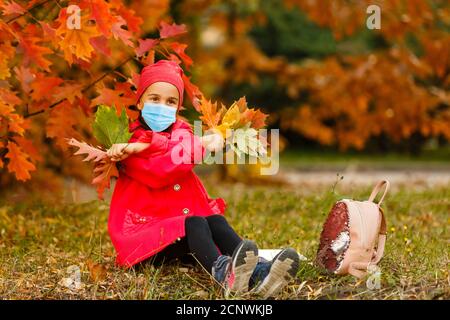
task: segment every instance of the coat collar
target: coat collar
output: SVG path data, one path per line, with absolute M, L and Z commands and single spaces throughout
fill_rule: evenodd
M 139 119 L 137 119 L 133 121 L 129 124 L 129 130 L 130 132 L 134 131 L 137 127 L 141 126 L 140 121 L 139 123 Z

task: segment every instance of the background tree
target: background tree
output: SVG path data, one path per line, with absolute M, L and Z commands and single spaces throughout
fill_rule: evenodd
M 148 0 L 136 1 L 101 0 L 63 1 L 0 1 L 1 18 L 0 23 L 0 125 L 0 185 L 12 188 L 16 181 L 28 181 L 33 176 L 32 182 L 25 184 L 27 188 L 37 187 L 57 191 L 62 187 L 62 177 L 73 177 L 89 181 L 91 169 L 79 164 L 79 160 L 72 156 L 65 139 L 72 137 L 93 143 L 91 126 L 96 108 L 99 104 L 115 105 L 118 113 L 124 108 L 131 119 L 137 118 L 137 111 L 133 107 L 137 77 L 141 67 L 161 58 L 171 59 L 181 63 L 188 75 L 184 79 L 187 93 L 192 98 L 199 93 L 198 88 L 191 84 L 188 76 L 192 61 L 184 52 L 186 45 L 177 40 L 187 32 L 186 26 L 169 23 L 171 19 L 168 14 L 169 2 Z M 77 26 L 77 11 L 67 10 L 72 3 L 79 7 L 79 26 Z
M 270 111 L 273 127 L 281 127 L 290 144 L 300 140 L 301 146 L 314 144 L 336 147 L 343 151 L 350 149 L 360 150 L 374 148 L 385 150 L 402 150 L 417 153 L 427 141 L 434 139 L 443 146 L 450 140 L 449 77 L 450 38 L 449 33 L 449 7 L 447 1 L 300 1 L 255 0 L 251 1 L 205 1 L 191 10 L 190 1 L 185 1 L 179 5 L 180 19 L 197 26 L 201 34 L 189 42 L 201 41 L 207 48 L 192 55 L 202 63 L 195 78 L 208 93 L 228 100 L 246 94 L 249 101 Z M 366 29 L 367 7 L 376 3 L 381 9 L 381 30 Z
M 450 41 L 449 30 L 450 10 L 447 1 L 396 0 L 386 1 L 231 0 L 169 1 L 144 0 L 134 1 L 118 1 L 84 0 L 75 2 L 81 9 L 81 30 L 72 30 L 67 27 L 69 1 L 0 1 L 1 18 L 0 73 L 0 185 L 7 186 L 34 178 L 26 186 L 60 190 L 62 177 L 74 177 L 89 181 L 90 169 L 79 165 L 67 149 L 64 138 L 73 137 L 92 143 L 91 124 L 97 104 L 114 104 L 119 111 L 124 107 L 131 118 L 137 115 L 132 106 L 138 71 L 142 66 L 162 57 L 179 61 L 187 73 L 185 81 L 190 101 L 203 92 L 214 100 L 224 101 L 227 105 L 245 95 L 249 104 L 270 113 L 269 126 L 281 128 L 283 137 L 281 144 L 324 147 L 341 150 L 402 150 L 418 153 L 428 141 L 435 141 L 439 145 L 447 145 L 450 139 L 449 74 Z M 377 4 L 381 9 L 381 30 L 366 30 L 367 6 Z M 194 107 L 184 112 L 185 117 L 199 117 Z

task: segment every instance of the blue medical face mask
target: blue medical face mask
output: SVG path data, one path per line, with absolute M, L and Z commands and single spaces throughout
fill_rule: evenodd
M 162 131 L 166 129 L 173 123 L 176 121 L 176 114 L 177 108 L 172 107 L 159 103 L 155 103 L 145 102 L 142 111 L 142 116 L 146 123 L 153 131 L 158 132 Z

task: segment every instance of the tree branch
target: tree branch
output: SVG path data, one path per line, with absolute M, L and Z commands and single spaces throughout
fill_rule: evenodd
M 15 17 L 10 19 L 7 21 L 5 22 L 8 24 L 12 22 L 29 13 L 30 13 L 30 11 L 47 3 L 54 0 L 45 0 L 44 2 L 38 3 L 34 5 L 30 8 L 26 10 L 26 12 Z
M 83 93 L 90 89 L 92 87 L 97 83 L 103 79 L 109 74 L 116 71 L 118 69 L 125 64 L 131 60 L 134 59 L 134 56 L 130 56 L 125 60 L 112 69 L 106 72 L 101 76 L 91 83 L 82 89 L 81 92 Z M 51 109 L 58 105 L 66 100 L 67 100 L 67 98 L 63 98 L 52 104 L 46 108 L 35 112 L 24 115 L 24 118 L 26 118 L 40 114 L 44 112 L 48 109 Z

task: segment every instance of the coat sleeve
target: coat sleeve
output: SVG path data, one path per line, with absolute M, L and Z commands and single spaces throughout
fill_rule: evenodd
M 121 161 L 123 166 L 124 173 L 134 179 L 143 183 L 152 188 L 160 188 L 175 183 L 185 174 L 193 169 L 194 166 L 202 160 L 206 153 L 206 150 L 198 137 L 194 135 L 190 127 L 179 128 L 173 131 L 170 138 L 163 135 L 153 134 L 149 147 L 141 153 L 133 154 Z M 162 152 L 153 153 L 147 152 L 157 148 Z
M 153 132 L 146 130 L 133 138 L 130 142 L 135 142 L 150 143 L 150 146 L 138 154 L 142 157 L 157 152 L 157 153 L 166 151 L 168 147 L 169 139 L 164 133 Z

